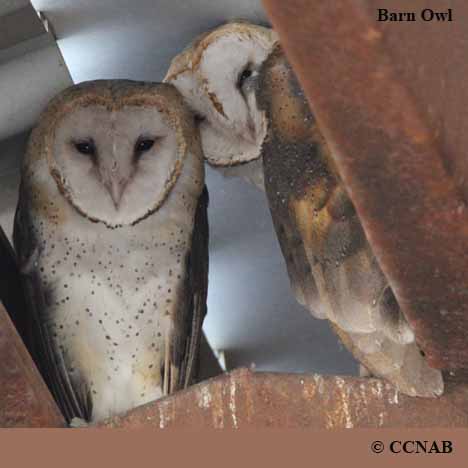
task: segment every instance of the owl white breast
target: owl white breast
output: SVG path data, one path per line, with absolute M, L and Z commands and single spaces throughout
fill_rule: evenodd
M 76 417 L 96 421 L 154 399 L 189 384 L 195 369 L 198 338 L 206 308 L 207 252 L 206 195 L 204 191 L 203 158 L 192 115 L 175 89 L 169 84 L 149 84 L 118 80 L 89 82 L 70 88 L 51 102 L 32 134 L 22 171 L 22 180 L 14 236 L 34 323 L 33 331 L 36 359 L 66 418 Z

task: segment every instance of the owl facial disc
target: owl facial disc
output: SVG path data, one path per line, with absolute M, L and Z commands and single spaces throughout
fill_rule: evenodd
M 222 26 L 198 38 L 192 45 L 173 60 L 165 80 L 175 85 L 182 94 L 190 106 L 201 119 L 200 128 L 203 150 L 207 160 L 212 166 L 227 167 L 252 161 L 260 157 L 260 148 L 266 134 L 266 121 L 264 112 L 258 109 L 255 92 L 259 67 L 269 54 L 277 39 L 276 33 L 270 29 L 243 22 L 233 22 Z
M 177 91 L 167 84 L 152 85 L 128 81 L 124 93 L 115 85 L 108 85 L 106 81 L 98 81 L 72 88 L 67 92 L 73 96 L 67 99 L 67 105 L 60 106 L 60 102 L 66 98 L 62 94 L 51 106 L 58 107 L 47 144 L 47 159 L 50 171 L 57 184 L 58 189 L 81 214 L 96 222 L 102 222 L 112 228 L 137 223 L 156 211 L 164 202 L 179 177 L 188 148 L 184 126 L 178 125 L 181 121 L 193 119 L 189 111 L 176 112 L 174 106 L 167 105 L 164 93 L 151 94 L 151 86 L 158 90 L 162 89 L 172 96 L 181 109 L 185 109 Z M 144 88 L 146 97 L 141 97 Z

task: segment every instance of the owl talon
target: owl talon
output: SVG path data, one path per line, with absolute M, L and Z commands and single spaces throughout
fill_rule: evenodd
M 89 427 L 89 423 L 85 420 L 81 418 L 74 418 L 70 421 L 69 428 L 75 428 L 73 429 L 80 428 L 85 428 Z

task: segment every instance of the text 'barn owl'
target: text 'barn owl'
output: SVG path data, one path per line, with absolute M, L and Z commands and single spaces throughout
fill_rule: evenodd
M 152 84 L 120 80 L 108 81 L 86 82 L 70 88 L 54 99 L 45 110 L 32 134 L 23 164 L 20 197 L 16 215 L 14 238 L 33 322 L 31 333 L 35 357 L 44 376 L 67 419 L 77 418 L 98 421 L 187 386 L 195 376 L 201 327 L 206 311 L 208 260 L 207 194 L 204 184 L 203 156 L 193 117 L 175 88 L 168 84 Z
M 193 110 L 201 120 L 200 131 L 204 155 L 209 164 L 220 170 L 227 176 L 242 176 L 263 190 L 263 171 L 260 155 L 260 148 L 266 133 L 266 123 L 264 112 L 259 111 L 256 100 L 254 84 L 261 64 L 268 56 L 277 40 L 277 35 L 272 29 L 243 22 L 238 21 L 228 23 L 200 36 L 185 50 L 173 59 L 164 80 L 175 85 Z

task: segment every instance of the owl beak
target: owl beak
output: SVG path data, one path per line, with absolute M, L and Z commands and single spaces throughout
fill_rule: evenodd
M 251 143 L 256 145 L 257 139 L 257 134 L 254 121 L 253 120 L 251 116 L 249 114 L 248 118 L 246 139 Z
M 116 209 L 116 211 L 119 207 L 125 187 L 126 187 L 127 181 L 124 179 L 120 179 L 112 178 L 106 186 L 107 189 L 111 197 L 113 202 Z

